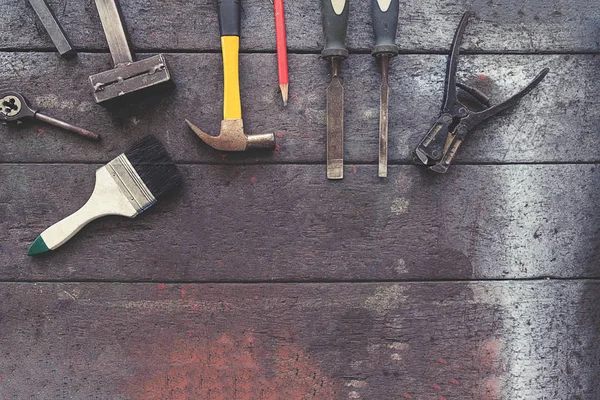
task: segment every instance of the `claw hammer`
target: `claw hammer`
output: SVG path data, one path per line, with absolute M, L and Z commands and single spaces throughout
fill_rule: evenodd
M 213 148 L 223 151 L 243 151 L 253 148 L 275 148 L 275 140 L 274 133 L 256 134 L 248 135 L 244 133 L 242 117 L 239 81 L 239 70 L 240 14 L 240 0 L 218 0 L 218 11 L 222 51 L 224 78 L 223 118 L 219 136 L 212 136 L 203 131 L 186 119 L 186 122 L 198 137 Z

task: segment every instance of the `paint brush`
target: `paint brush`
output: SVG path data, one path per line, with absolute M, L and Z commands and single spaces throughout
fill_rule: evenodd
M 50 227 L 40 234 L 30 247 L 27 255 L 34 255 L 56 249 L 67 241 L 86 225 L 97 218 L 108 215 L 119 215 L 132 218 L 145 211 L 170 192 L 181 184 L 181 176 L 176 166 L 160 141 L 153 136 L 147 136 L 133 146 L 127 151 L 96 171 L 96 181 L 94 190 L 87 203 L 76 212 Z

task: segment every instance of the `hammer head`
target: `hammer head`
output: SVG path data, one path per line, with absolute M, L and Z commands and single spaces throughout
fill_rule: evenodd
M 92 86 L 95 100 L 99 104 L 104 103 L 130 95 L 144 89 L 155 87 L 163 87 L 168 84 L 172 84 L 172 78 L 166 60 L 162 54 L 159 54 L 139 61 L 118 65 L 114 69 L 96 74 L 89 77 L 90 82 Z
M 246 135 L 244 132 L 242 119 L 227 119 L 221 121 L 221 130 L 219 136 L 213 136 L 209 135 L 187 120 L 186 121 L 189 126 L 199 138 L 212 147 L 218 150 L 225 151 L 244 151 L 248 149 L 270 149 L 275 147 L 275 138 L 273 133 Z

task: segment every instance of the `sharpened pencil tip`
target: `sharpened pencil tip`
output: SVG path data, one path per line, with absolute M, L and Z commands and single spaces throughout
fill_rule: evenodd
M 288 84 L 282 84 L 280 85 L 279 85 L 282 96 L 284 106 L 287 106 L 288 102 Z
M 47 246 L 43 239 L 41 235 L 39 235 L 31 245 L 27 253 L 28 256 L 31 256 L 47 252 L 50 250 Z

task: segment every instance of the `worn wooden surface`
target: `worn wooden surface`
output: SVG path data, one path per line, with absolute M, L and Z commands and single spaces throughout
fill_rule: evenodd
M 279 148 L 272 154 L 231 154 L 226 157 L 201 143 L 183 121 L 187 118 L 213 135 L 218 133 L 222 114 L 221 58 L 219 54 L 168 54 L 177 87 L 170 95 L 148 99 L 134 107 L 118 110 L 107 110 L 94 104 L 87 76 L 111 68 L 108 54 L 81 54 L 76 61 L 65 62 L 55 54 L 25 53 L 1 53 L 0 85 L 17 85 L 30 100 L 49 114 L 77 121 L 103 135 L 105 139 L 99 146 L 46 125 L 32 122 L 3 129 L 6 133 L 1 144 L 0 162 L 106 162 L 143 135 L 153 133 L 164 139 L 168 148 L 179 162 L 196 163 L 312 163 L 325 161 L 325 90 L 328 83 L 327 64 L 316 55 L 292 55 L 289 62 L 293 77 L 289 108 L 282 108 L 276 82 L 276 60 L 274 54 L 249 54 L 241 56 L 244 123 L 247 132 L 276 132 Z M 493 101 L 500 102 L 525 86 L 546 66 L 553 70 L 538 89 L 520 103 L 514 110 L 481 126 L 461 150 L 457 162 L 497 163 L 534 162 L 599 162 L 600 152 L 596 136 L 600 128 L 600 97 L 595 95 L 600 79 L 600 55 L 545 55 L 517 56 L 479 55 L 464 57 L 461 65 L 462 79 L 491 94 Z M 446 58 L 441 55 L 411 55 L 394 59 L 391 73 L 390 136 L 390 158 L 392 163 L 411 162 L 410 154 L 438 116 L 442 100 Z M 346 93 L 346 161 L 356 163 L 376 163 L 378 154 L 379 78 L 373 56 L 357 55 L 349 58 L 343 73 Z
M 527 0 L 507 0 L 492 3 L 482 0 L 402 0 L 399 22 L 398 42 L 403 51 L 448 51 L 447 38 L 451 38 L 463 12 L 469 8 L 478 15 L 469 28 L 470 34 L 465 39 L 465 47 L 477 51 L 554 52 L 598 52 L 600 48 L 600 12 L 595 2 L 590 0 Z M 150 0 L 122 1 L 123 14 L 135 49 L 185 50 L 200 51 L 217 49 L 219 45 L 217 16 L 214 10 L 214 2 L 208 0 L 159 2 Z M 5 23 L 4 30 L 12 34 L 0 36 L 0 49 L 51 49 L 52 45 L 32 10 L 20 0 L 3 0 L 0 4 L 0 13 Z M 93 0 L 70 2 L 66 0 L 49 0 L 75 47 L 106 51 L 107 47 Z M 291 51 L 321 51 L 323 41 L 318 0 L 286 2 L 288 42 Z M 275 51 L 275 41 L 272 3 L 267 0 L 244 0 L 242 18 L 242 48 L 247 51 Z M 370 0 L 352 1 L 349 21 L 348 44 L 352 50 L 368 51 L 372 45 L 372 31 L 370 17 Z
M 391 64 L 390 167 L 388 180 L 376 178 L 379 74 L 369 51 L 372 41 L 368 1 L 351 1 L 348 43 L 352 53 L 342 70 L 346 95 L 346 178 L 339 183 L 325 180 L 325 89 L 329 80 L 327 64 L 319 57 L 322 39 L 318 1 L 298 0 L 286 2 L 291 81 L 289 106 L 284 110 L 277 88 L 272 4 L 266 0 L 243 0 L 241 81 L 245 128 L 250 132 L 276 131 L 278 146 L 274 152 L 224 155 L 205 146 L 182 123 L 186 117 L 213 134 L 220 128 L 222 88 L 217 20 L 214 1 L 120 1 L 139 58 L 165 51 L 177 86 L 163 97 L 149 97 L 125 109 L 105 109 L 93 103 L 87 77 L 112 66 L 93 1 L 48 0 L 80 54 L 68 62 L 58 57 L 28 3 L 20 0 L 0 0 L 0 88 L 18 89 L 46 113 L 97 131 L 105 140 L 94 144 L 34 121 L 0 128 L 0 399 L 218 400 L 343 399 L 390 400 L 487 400 L 540 399 L 597 400 L 600 394 L 595 378 L 600 374 L 600 145 L 600 8 L 592 0 L 401 1 L 398 41 L 402 54 Z M 94 222 L 59 250 L 35 259 L 24 255 L 29 244 L 42 230 L 82 205 L 93 188 L 93 171 L 149 132 L 159 136 L 180 165 L 186 181 L 182 191 L 133 220 L 114 217 Z M 439 113 L 447 52 L 461 14 L 469 8 L 477 13 L 466 33 L 459 77 L 501 101 L 527 84 L 544 66 L 552 69 L 546 80 L 514 109 L 481 126 L 465 144 L 447 176 L 435 176 L 412 165 L 410 153 Z
M 345 181 L 333 185 L 326 181 L 323 165 L 227 166 L 192 165 L 184 168 L 186 187 L 181 195 L 156 206 L 133 221 L 117 217 L 96 221 L 58 251 L 36 259 L 25 255 L 30 242 L 46 227 L 81 207 L 93 189 L 95 165 L 80 165 L 75 175 L 72 165 L 7 165 L 0 168 L 0 214 L 0 252 L 6 261 L 0 265 L 0 278 L 8 280 L 100 280 L 215 281 L 459 279 L 569 277 L 600 277 L 600 178 L 597 165 L 560 165 L 458 166 L 447 176 L 433 176 L 412 166 L 391 167 L 389 180 L 378 180 L 375 165 L 347 166 Z
M 595 399 L 599 393 L 595 381 L 598 372 L 600 311 L 597 300 L 599 281 L 531 282 L 465 282 L 382 284 L 262 284 L 258 285 L 162 284 L 0 284 L 0 336 L 5 342 L 0 351 L 0 397 L 4 399 L 38 398 L 43 399 L 210 399 L 214 400 L 297 399 Z

